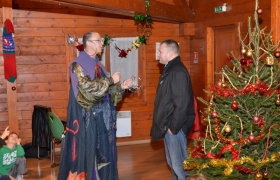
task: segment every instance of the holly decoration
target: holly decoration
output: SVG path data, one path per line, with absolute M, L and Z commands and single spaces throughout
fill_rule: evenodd
M 151 35 L 151 31 L 153 27 L 152 28 L 153 21 L 151 16 L 148 12 L 150 9 L 150 5 L 149 0 L 145 0 L 146 6 L 146 14 L 140 14 L 136 13 L 134 16 L 134 20 L 136 25 L 137 25 L 137 31 L 141 34 L 143 34 L 148 37 Z
M 146 44 L 146 39 L 145 35 L 137 37 L 139 38 L 140 43 L 145 44 Z
M 105 35 L 104 39 L 103 40 L 103 48 L 107 46 L 108 44 L 109 46 L 110 39 L 111 39 L 109 35 Z

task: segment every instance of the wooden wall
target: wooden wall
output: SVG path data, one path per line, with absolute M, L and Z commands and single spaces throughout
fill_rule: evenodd
M 207 35 L 206 31 L 207 27 L 216 27 L 228 25 L 233 24 L 241 23 L 241 29 L 242 35 L 245 35 L 247 31 L 247 25 L 248 17 L 251 16 L 253 22 L 253 16 L 255 8 L 255 0 L 227 0 L 223 1 L 217 0 L 191 0 L 190 2 L 191 6 L 194 11 L 195 15 L 195 35 L 191 38 L 190 43 L 190 59 L 192 59 L 190 66 L 190 69 L 193 82 L 194 92 L 196 97 L 201 97 L 206 98 L 206 95 L 203 90 L 205 88 L 207 76 L 206 73 L 207 69 L 206 65 L 207 59 Z M 268 30 L 270 30 L 270 18 L 271 14 L 270 7 L 271 2 L 268 0 L 259 0 L 259 7 L 263 9 L 263 13 L 259 17 L 262 19 L 261 28 L 267 27 Z M 214 7 L 222 6 L 224 2 L 227 4 L 228 11 L 221 13 L 214 13 Z M 193 64 L 193 52 L 198 52 L 198 64 Z M 203 105 L 199 102 L 199 109 L 203 109 Z M 226 54 L 231 52 L 219 52 Z
M 94 31 L 98 32 L 104 37 L 106 33 L 112 37 L 126 37 L 137 36 L 137 30 L 133 20 L 128 19 L 106 18 L 91 16 L 86 11 L 84 16 L 80 10 L 79 14 L 69 14 L 64 11 L 55 13 L 31 10 L 17 10 L 13 9 L 13 22 L 15 30 L 15 39 L 18 79 L 17 80 L 17 94 L 18 98 L 17 105 L 18 110 L 19 132 L 22 139 L 22 144 L 31 142 L 32 134 L 31 125 L 33 106 L 37 104 L 51 107 L 53 112 L 58 115 L 62 120 L 66 119 L 67 111 L 69 80 L 67 73 L 68 67 L 67 65 L 70 60 L 69 52 L 74 47 L 69 47 L 66 41 L 68 34 L 77 36 L 79 39 L 85 33 L 89 31 Z M 146 77 L 144 86 L 144 90 L 146 94 L 146 101 L 140 101 L 134 97 L 127 97 L 116 110 L 132 110 L 132 137 L 123 138 L 119 138 L 117 142 L 144 140 L 150 139 L 149 133 L 152 120 L 153 104 L 157 82 L 163 67 L 155 59 L 155 43 L 170 38 L 177 40 L 180 44 L 181 48 L 181 56 L 188 69 L 191 69 L 190 54 L 190 42 L 189 37 L 179 37 L 179 24 L 162 23 L 155 22 L 153 26 L 152 36 L 147 40 L 147 45 L 143 45 L 142 50 L 144 53 L 141 57 L 144 62 L 144 72 Z M 8 123 L 7 117 L 6 92 L 6 82 L 3 76 L 3 58 L 1 58 L 0 85 L 1 96 L 0 101 L 0 130 L 2 131 Z

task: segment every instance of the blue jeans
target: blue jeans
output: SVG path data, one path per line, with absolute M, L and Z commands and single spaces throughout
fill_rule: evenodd
M 187 157 L 187 149 L 186 151 L 187 141 L 186 136 L 182 130 L 180 130 L 178 134 L 170 134 L 167 132 L 164 138 L 165 151 L 166 155 L 167 162 L 170 167 L 172 171 L 172 176 L 173 180 L 186 180 L 187 177 L 186 176 L 187 172 L 183 169 L 183 163 L 184 161 Z

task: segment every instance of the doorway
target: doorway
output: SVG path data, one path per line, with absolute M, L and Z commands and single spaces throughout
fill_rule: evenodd
M 221 72 L 223 67 L 227 64 L 227 65 L 231 65 L 229 64 L 227 59 L 228 59 L 230 55 L 232 58 L 232 51 L 236 56 L 238 55 L 240 51 L 240 47 L 238 37 L 238 33 L 237 29 L 239 25 L 239 23 L 237 24 L 233 24 L 224 26 L 212 27 L 208 27 L 207 30 L 207 63 L 206 68 L 207 68 L 206 72 L 207 78 L 206 83 L 206 87 L 213 84 L 217 83 L 220 78 L 221 80 L 221 76 L 217 74 L 214 73 L 216 72 Z

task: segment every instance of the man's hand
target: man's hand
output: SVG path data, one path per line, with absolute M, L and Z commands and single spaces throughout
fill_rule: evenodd
M 168 133 L 172 135 L 173 135 L 172 131 L 169 129 L 168 128 Z
M 132 82 L 132 78 L 128 78 L 130 79 L 126 79 L 121 85 L 122 89 L 127 89 L 131 86 Z
M 10 126 L 6 127 L 6 128 L 2 135 L 1 134 L 1 139 L 3 139 L 3 140 L 10 134 L 9 127 Z
M 116 84 L 120 82 L 120 74 L 121 76 L 120 72 L 117 72 L 112 75 L 112 77 L 115 85 Z

